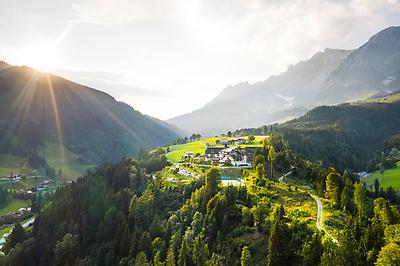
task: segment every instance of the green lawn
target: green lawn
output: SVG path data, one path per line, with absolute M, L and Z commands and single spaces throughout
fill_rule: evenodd
M 89 165 L 83 164 L 79 162 L 79 156 L 58 143 L 46 143 L 42 148 L 40 152 L 46 160 L 47 163 L 58 172 L 61 169 L 63 177 L 67 180 L 75 179 L 84 173 L 88 168 L 93 167 L 93 165 Z
M 391 186 L 396 190 L 400 190 L 400 162 L 397 162 L 395 168 L 389 169 L 385 171 L 381 174 L 379 170 L 371 174 L 362 180 L 366 183 L 368 189 L 372 191 L 373 191 L 373 187 L 374 181 L 376 178 L 379 180 L 381 187 L 386 188 L 390 186 Z
M 0 237 L 3 237 L 3 235 L 10 232 L 14 227 L 14 225 L 10 225 L 12 226 L 3 227 L 5 228 L 0 229 Z
M 236 139 L 240 137 L 211 137 L 188 143 L 169 146 L 170 151 L 167 155 L 168 160 L 174 162 L 178 162 L 184 154 L 186 152 L 192 152 L 195 154 L 199 153 L 203 156 L 208 145 L 216 146 L 216 140 Z M 262 147 L 261 141 L 267 136 L 255 136 L 255 140 L 253 144 L 239 145 L 242 147 L 251 146 Z
M 369 103 L 372 102 L 388 103 L 392 103 L 400 101 L 400 93 L 396 93 L 394 94 L 377 98 L 370 98 L 364 101 Z
M 15 174 L 20 174 L 25 175 L 30 174 L 34 171 L 31 168 L 27 167 L 27 163 L 25 158 L 15 156 L 6 154 L 0 154 L 0 177 L 3 176 L 8 176 L 12 172 Z
M 0 210 L 0 216 L 5 215 L 11 212 L 15 212 L 19 210 L 18 209 L 22 208 L 27 207 L 29 206 L 29 202 L 24 200 L 16 199 L 12 199 L 8 204 L 8 205 L 1 209 Z

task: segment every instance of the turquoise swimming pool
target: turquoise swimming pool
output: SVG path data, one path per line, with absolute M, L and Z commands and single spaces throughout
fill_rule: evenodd
M 233 177 L 224 175 L 219 178 L 222 180 L 234 180 L 241 181 L 241 179 L 237 177 Z

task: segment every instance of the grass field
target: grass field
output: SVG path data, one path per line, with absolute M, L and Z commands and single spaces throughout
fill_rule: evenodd
M 381 173 L 378 171 L 372 173 L 368 176 L 362 179 L 366 184 L 368 189 L 372 191 L 373 191 L 373 186 L 375 178 L 376 179 L 378 179 L 382 188 L 386 188 L 390 186 L 391 186 L 396 190 L 400 190 L 400 162 L 397 162 L 395 168 L 389 169 Z
M 27 164 L 26 159 L 24 158 L 11 155 L 4 154 L 0 154 L 0 177 L 3 176 L 8 176 L 12 172 L 15 174 L 20 174 L 25 175 L 30 174 L 35 171 L 34 170 L 26 166 Z
M 211 137 L 188 143 L 169 146 L 170 151 L 167 155 L 168 160 L 172 162 L 177 162 L 181 159 L 185 152 L 193 152 L 193 154 L 197 154 L 204 155 L 206 149 L 208 145 L 216 146 L 216 141 L 219 140 L 236 139 L 239 137 Z M 253 144 L 248 144 L 240 145 L 240 147 L 252 146 L 256 146 L 260 147 L 262 146 L 261 141 L 267 136 L 255 136 L 255 140 Z
M 365 102 L 369 102 L 368 103 L 372 102 L 387 103 L 391 103 L 400 101 L 400 93 L 395 93 L 393 94 L 376 98 L 370 98 L 365 100 Z
M 12 226 L 3 227 L 5 228 L 0 229 L 0 237 L 3 237 L 3 235 L 8 233 L 13 229 L 14 225 L 10 225 Z
M 8 205 L 1 209 L 0 210 L 0 216 L 5 215 L 11 212 L 15 212 L 19 210 L 18 209 L 22 208 L 27 207 L 29 206 L 29 202 L 24 200 L 14 199 L 8 203 Z
M 61 169 L 63 177 L 67 180 L 75 179 L 84 173 L 88 168 L 93 167 L 93 165 L 86 165 L 79 162 L 79 157 L 77 155 L 58 143 L 46 143 L 42 148 L 40 152 L 46 160 L 47 163 L 58 172 Z

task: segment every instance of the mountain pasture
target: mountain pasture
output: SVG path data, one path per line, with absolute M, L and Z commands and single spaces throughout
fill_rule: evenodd
M 376 171 L 372 173 L 366 177 L 362 179 L 366 184 L 368 189 L 372 191 L 373 191 L 373 187 L 375 179 L 378 179 L 382 188 L 387 188 L 391 186 L 396 190 L 400 190 L 400 161 L 396 163 L 396 167 L 391 169 L 385 170 L 382 174 L 380 171 Z

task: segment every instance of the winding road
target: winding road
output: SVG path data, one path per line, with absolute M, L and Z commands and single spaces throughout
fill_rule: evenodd
M 337 239 L 336 239 L 331 235 L 327 232 L 323 225 L 323 205 L 321 201 L 317 196 L 313 195 L 310 194 L 310 195 L 317 203 L 317 214 L 316 225 L 318 229 L 318 230 L 322 231 L 333 240 L 331 241 L 339 246 L 339 243 Z

